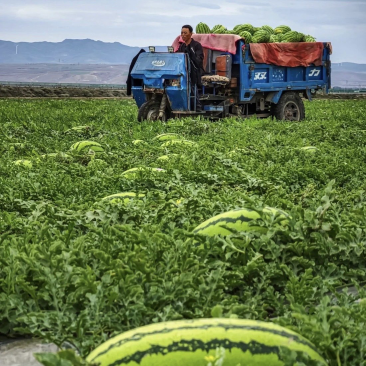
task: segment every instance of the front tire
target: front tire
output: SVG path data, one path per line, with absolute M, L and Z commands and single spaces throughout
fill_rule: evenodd
M 141 122 L 145 120 L 148 121 L 155 121 L 159 120 L 163 122 L 167 122 L 166 121 L 169 117 L 169 113 L 167 109 L 165 111 L 161 119 L 159 119 L 159 115 L 160 103 L 156 101 L 148 101 L 144 103 L 143 103 L 140 108 L 138 114 L 138 121 Z
M 301 98 L 298 93 L 292 92 L 285 92 L 281 97 L 277 105 L 274 106 L 273 114 L 277 120 L 290 121 L 301 121 L 305 119 L 305 107 L 303 102 Z
M 138 111 L 138 116 L 137 118 L 139 122 L 143 122 L 141 121 L 146 120 L 146 117 L 148 109 L 151 104 L 151 100 L 144 102 L 141 106 Z

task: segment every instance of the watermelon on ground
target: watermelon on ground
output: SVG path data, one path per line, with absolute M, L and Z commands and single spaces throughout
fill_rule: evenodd
M 32 168 L 32 162 L 29 160 L 25 159 L 22 159 L 14 161 L 14 165 L 21 166 L 28 168 Z
M 168 141 L 161 145 L 161 147 L 166 147 L 179 146 L 179 145 L 183 146 L 184 145 L 193 146 L 197 143 L 188 140 L 176 139 L 174 140 L 172 140 Z
M 138 167 L 136 168 L 132 168 L 122 173 L 122 177 L 129 179 L 133 179 L 137 178 L 140 173 L 140 175 L 143 174 L 144 172 L 153 173 L 163 173 L 167 171 L 165 170 L 160 168 L 142 167 Z
M 313 146 L 304 146 L 306 147 L 302 147 L 301 150 L 313 153 L 317 152 L 319 149 L 317 147 Z
M 226 212 L 215 216 L 207 220 L 195 228 L 193 232 L 197 234 L 212 236 L 217 235 L 226 236 L 233 233 L 228 229 L 233 229 L 237 231 L 241 231 L 250 232 L 248 231 L 267 232 L 265 227 L 250 225 L 250 222 L 261 217 L 258 212 L 250 209 L 243 208 Z M 283 218 L 282 224 L 286 224 L 289 217 L 288 214 L 281 210 L 270 207 L 266 207 L 263 209 L 263 213 L 279 215 Z
M 182 138 L 179 134 L 173 133 L 163 133 L 165 134 L 161 134 L 153 138 L 153 140 L 163 141 L 167 141 L 172 140 L 182 139 Z
M 311 342 L 293 331 L 270 322 L 265 322 L 253 320 L 218 318 L 163 322 L 148 325 L 125 332 L 105 342 L 90 353 L 86 360 L 91 363 L 103 366 L 121 365 L 158 366 L 186 366 L 229 365 L 236 366 L 241 365 L 272 366 L 284 366 L 289 364 L 284 362 L 280 354 L 284 351 L 292 356 L 293 364 L 304 364 L 302 360 L 308 360 L 313 365 L 326 365 L 325 361 Z
M 98 143 L 93 141 L 79 141 L 71 146 L 71 150 L 78 153 L 93 153 L 98 154 L 103 152 L 104 150 L 101 144 Z
M 122 192 L 124 193 L 119 193 L 107 196 L 102 199 L 102 201 L 116 204 L 118 203 L 122 203 L 126 204 L 132 199 L 137 199 L 145 197 L 145 195 L 143 194 L 137 194 L 133 192 Z

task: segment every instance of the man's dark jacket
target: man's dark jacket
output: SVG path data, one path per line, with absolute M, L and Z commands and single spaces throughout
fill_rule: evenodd
M 191 61 L 191 81 L 192 85 L 196 84 L 201 87 L 201 78 L 203 70 L 203 61 L 204 57 L 202 45 L 198 42 L 191 38 L 191 42 L 188 46 L 184 43 L 180 44 L 179 48 L 178 48 L 177 52 L 183 52 L 188 53 Z
M 128 77 L 126 81 L 127 87 L 127 95 L 131 95 L 132 83 L 132 81 L 131 72 L 138 58 L 141 53 L 145 52 L 144 48 L 143 50 L 142 48 L 138 53 L 132 60 L 129 68 Z

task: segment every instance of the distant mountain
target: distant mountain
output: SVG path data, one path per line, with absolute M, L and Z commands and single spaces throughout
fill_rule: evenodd
M 94 68 L 89 65 L 128 65 L 141 48 L 124 45 L 118 42 L 110 43 L 88 39 L 66 39 L 61 42 L 20 42 L 0 41 L 0 64 L 4 65 L 0 69 L 0 81 L 33 81 L 56 82 L 84 82 L 107 83 L 119 83 L 124 80 L 127 73 L 126 69 L 121 70 L 117 67 L 109 68 L 107 66 Z M 332 86 L 346 88 L 366 88 L 366 64 L 360 64 L 345 62 L 332 64 Z M 166 51 L 166 46 L 157 46 L 156 51 Z M 73 64 L 81 67 L 71 68 L 67 66 Z M 30 64 L 39 64 L 31 68 Z M 60 66 L 55 69 L 56 64 Z
M 353 88 L 366 88 L 366 64 L 359 64 L 347 62 L 342 63 L 332 63 L 332 87 Z
M 116 65 L 108 64 L 46 64 L 38 63 L 36 64 L 0 64 L 0 82 L 13 82 L 17 83 L 22 82 L 39 83 L 37 82 L 48 83 L 62 83 L 95 84 L 125 84 L 127 79 L 129 64 L 120 64 Z
M 61 42 L 21 42 L 17 43 L 8 41 L 0 41 L 0 64 L 7 64 L 45 63 L 50 64 L 54 63 L 73 64 L 129 64 L 134 56 L 137 54 L 140 49 L 139 47 L 132 47 L 124 45 L 118 42 L 110 43 L 88 39 L 66 39 Z
M 341 63 L 332 63 L 332 71 L 336 71 L 337 72 L 342 71 L 342 72 L 346 71 L 351 72 L 362 72 L 366 73 L 366 64 L 360 64 L 348 62 L 345 62 Z

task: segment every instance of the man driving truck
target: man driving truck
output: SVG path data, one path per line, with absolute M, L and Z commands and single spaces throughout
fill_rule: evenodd
M 191 95 L 194 95 L 195 86 L 201 87 L 201 77 L 203 69 L 203 61 L 204 57 L 202 45 L 198 42 L 192 39 L 193 28 L 189 25 L 184 25 L 181 30 L 181 37 L 185 43 L 181 43 L 177 51 L 177 52 L 181 52 L 186 53 L 189 55 L 191 66 L 190 64 L 191 69 L 190 73 L 191 83 Z M 199 99 L 197 88 L 196 103 L 196 111 L 201 113 L 202 109 Z

